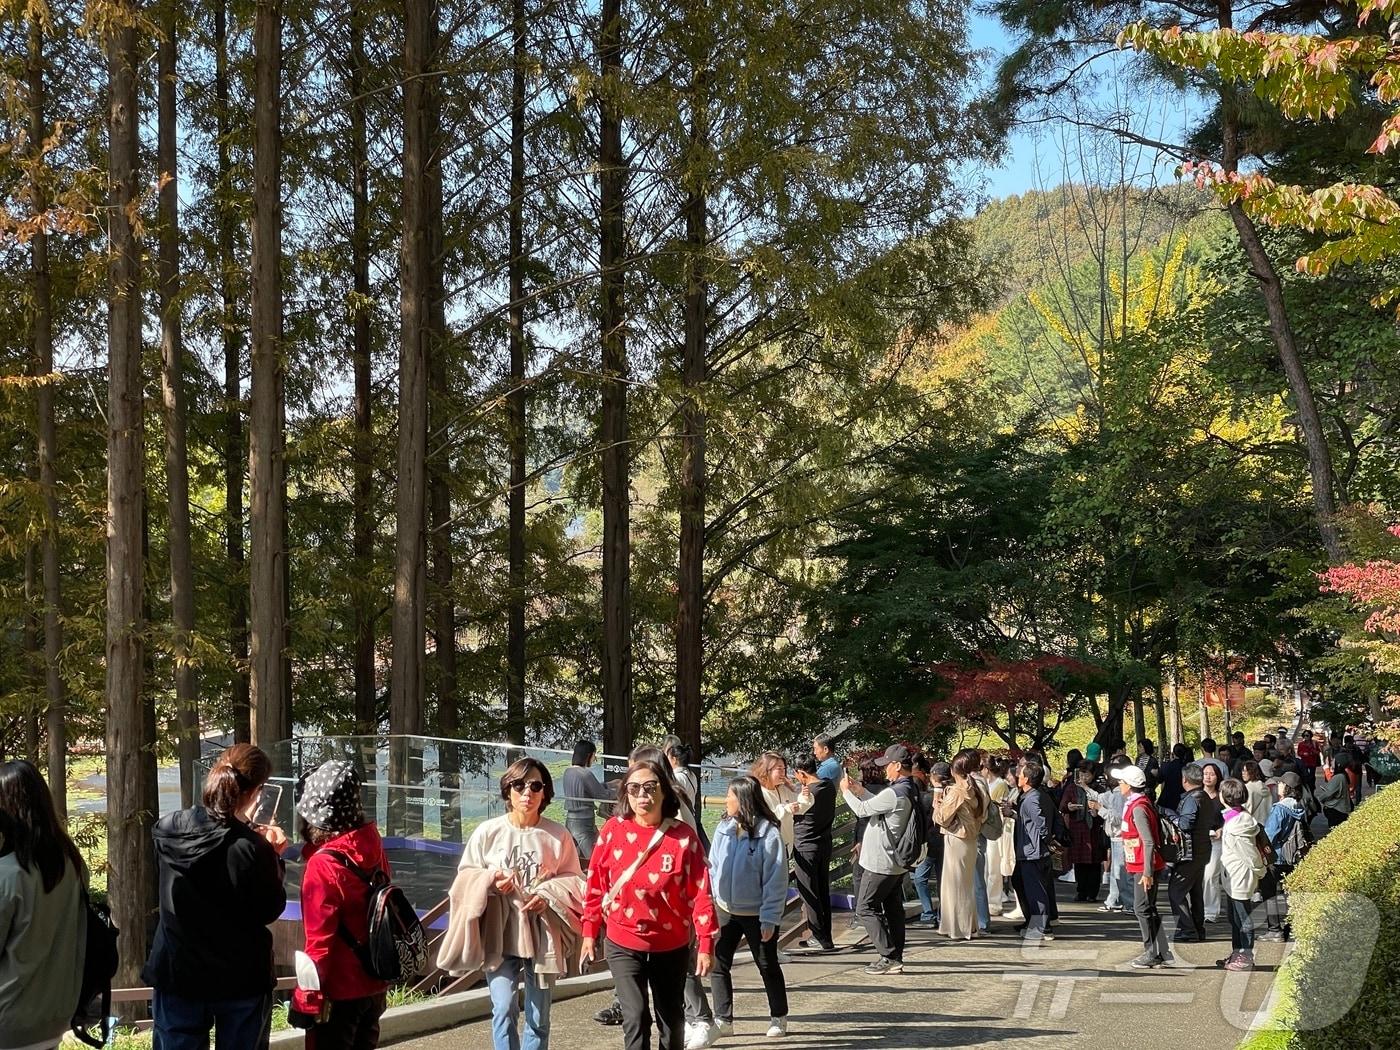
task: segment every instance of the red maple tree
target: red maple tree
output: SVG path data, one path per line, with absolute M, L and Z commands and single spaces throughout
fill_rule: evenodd
M 947 686 L 927 707 L 926 731 L 931 737 L 936 730 L 953 725 L 971 725 L 998 736 L 1014 753 L 1024 749 L 1043 749 L 1051 744 L 1063 723 L 1074 715 L 1080 701 L 1106 687 L 1106 675 L 1101 668 L 1073 658 L 1049 654 L 1011 660 L 986 654 L 973 663 L 945 662 L 931 669 Z
M 1319 575 L 1322 591 L 1347 597 L 1361 610 L 1368 614 L 1362 629 L 1382 644 L 1372 652 L 1381 664 L 1400 666 L 1400 560 L 1393 558 L 1375 558 L 1362 563 L 1350 563 L 1334 566 Z M 1400 540 L 1400 525 L 1393 525 L 1386 531 Z

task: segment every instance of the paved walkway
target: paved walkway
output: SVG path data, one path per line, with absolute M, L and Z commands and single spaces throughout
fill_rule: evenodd
M 785 969 L 791 999 L 790 1034 L 780 1045 L 817 1050 L 847 1050 L 952 1047 L 1046 1050 L 1233 1050 L 1268 994 L 1283 945 L 1261 944 L 1256 956 L 1261 968 L 1253 974 L 1224 974 L 1213 963 L 1229 953 L 1229 927 L 1224 921 L 1209 928 L 1210 942 L 1183 946 L 1182 967 L 1135 972 L 1126 963 L 1140 950 L 1133 916 L 1100 914 L 1094 906 L 1062 900 L 1057 939 L 1041 948 L 1025 950 L 1006 922 L 993 918 L 993 936 L 971 942 L 950 943 L 927 928 L 912 927 L 903 975 L 878 979 L 860 971 L 874 955 L 861 951 L 821 957 L 794 956 Z M 620 1029 L 597 1026 L 590 1015 L 607 1001 L 602 994 L 557 1003 L 552 1016 L 552 1044 L 559 1050 L 620 1050 Z M 766 1045 L 767 1010 L 753 966 L 736 967 L 736 1032 L 716 1045 L 725 1049 Z M 490 1050 L 490 1021 L 482 1021 L 399 1045 L 407 1050 Z

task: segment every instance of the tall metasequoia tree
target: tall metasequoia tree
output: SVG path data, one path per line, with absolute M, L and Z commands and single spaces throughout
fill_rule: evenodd
M 427 457 L 429 520 L 434 588 L 433 601 L 433 631 L 436 664 L 437 732 L 441 737 L 454 738 L 459 734 L 459 718 L 451 499 L 451 443 L 447 438 L 444 424 L 450 410 L 447 350 L 446 298 L 444 282 L 444 196 L 442 162 L 445 145 L 441 131 L 441 81 L 430 78 L 427 82 L 425 141 L 428 149 L 427 204 L 429 279 L 428 323 L 428 361 L 429 409 L 435 435 L 432 454 Z M 435 65 L 438 52 L 438 14 L 435 4 L 429 20 L 429 63 Z
M 706 529 L 706 419 L 703 401 L 707 371 L 708 295 L 707 273 L 709 128 L 708 57 L 705 53 L 704 3 L 694 0 L 691 7 L 696 31 L 690 34 L 693 48 L 689 147 L 684 164 L 686 241 L 685 258 L 684 341 L 680 376 L 684 401 L 681 408 L 681 452 L 676 639 L 677 654 L 675 731 L 691 748 L 695 762 L 702 757 L 701 721 L 702 713 L 705 533 Z
M 48 780 L 57 813 L 66 820 L 66 757 L 65 688 L 58 663 L 63 640 L 58 540 L 58 509 L 55 462 L 57 451 L 53 382 L 45 381 L 37 389 L 37 465 L 43 503 L 44 525 L 41 543 L 45 685 L 47 702 Z M 46 226 L 41 224 L 30 242 L 33 370 L 37 376 L 53 377 L 53 315 Z M 33 16 L 28 27 L 29 141 L 37 165 L 47 135 L 44 39 L 42 22 Z M 42 177 L 37 168 L 31 189 L 34 214 L 42 214 L 48 209 L 48 193 Z
M 405 0 L 404 105 L 400 318 L 399 407 L 397 458 L 396 541 L 392 622 L 392 658 L 390 692 L 390 734 L 420 735 L 423 728 L 425 609 L 425 499 L 428 345 L 430 331 L 431 247 L 428 226 L 429 163 L 427 75 L 432 0 Z
M 141 374 L 141 261 L 133 224 L 138 203 L 139 108 L 136 76 L 141 56 L 137 31 L 138 9 L 130 0 L 117 0 L 108 29 L 109 265 L 108 342 L 109 346 L 106 623 L 107 783 L 108 856 L 113 875 L 109 896 L 119 936 L 117 984 L 136 984 L 145 956 L 149 893 L 154 883 L 154 859 L 150 844 L 149 765 L 142 754 L 149 737 L 143 693 L 144 670 L 143 569 L 142 545 L 144 407 Z
M 231 700 L 235 741 L 248 742 L 251 738 L 247 592 L 243 583 L 244 562 L 244 460 L 241 400 L 241 340 L 235 318 L 237 299 L 233 285 L 236 271 L 236 215 L 231 199 L 232 162 L 229 143 L 232 127 L 230 101 L 227 19 L 227 0 L 216 0 L 214 9 L 215 91 L 217 168 L 216 231 L 221 310 L 220 327 L 224 367 L 224 409 L 225 542 L 229 568 L 228 609 L 230 635 L 234 664 Z
M 358 581 L 367 580 L 374 553 L 372 392 L 371 330 L 370 325 L 368 142 L 365 83 L 365 16 L 362 4 L 352 3 L 349 15 L 350 52 L 347 81 L 350 108 L 352 191 L 351 261 L 354 298 L 352 340 L 355 427 L 353 521 L 353 551 Z M 375 598 L 365 594 L 355 601 L 354 718 L 356 734 L 373 734 L 377 731 L 375 676 Z
M 508 281 L 510 300 L 508 315 L 510 373 L 508 400 L 508 436 L 510 483 L 508 498 L 508 564 L 509 590 L 507 614 L 507 738 L 514 743 L 525 743 L 526 621 L 526 505 L 525 501 L 527 430 L 524 294 L 524 248 L 523 225 L 525 162 L 526 15 L 524 0 L 512 0 L 513 63 L 512 68 Z
M 622 137 L 622 0 L 601 0 L 598 50 L 601 74 L 599 147 L 602 401 L 600 425 L 603 536 L 602 541 L 602 606 L 603 618 L 602 681 L 605 753 L 627 754 L 632 745 L 632 620 L 630 576 L 630 494 L 625 281 L 626 250 L 625 201 L 627 172 Z
M 180 264 L 176 102 L 178 5 L 167 0 L 163 6 L 162 33 L 158 48 L 158 137 L 157 160 L 160 175 L 158 276 L 161 319 L 162 393 L 165 418 L 165 458 L 169 520 L 169 546 L 173 640 L 172 652 L 179 732 L 178 749 L 182 807 L 192 806 L 195 798 L 195 764 L 199 756 L 199 725 L 197 703 L 197 679 L 192 647 L 195 626 L 187 449 L 179 270 Z
M 280 138 L 281 0 L 258 0 L 254 24 L 254 179 L 252 245 L 252 360 L 249 463 L 251 546 L 250 585 L 252 740 L 262 746 L 289 738 L 292 729 L 283 656 L 286 640 L 285 485 L 282 339 Z

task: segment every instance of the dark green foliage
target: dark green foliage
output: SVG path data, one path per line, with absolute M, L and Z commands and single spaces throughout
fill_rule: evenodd
M 1282 1014 L 1270 1020 L 1292 1031 L 1287 1043 L 1289 1050 L 1336 1050 L 1359 1047 L 1378 1050 L 1389 1045 L 1400 1019 L 1400 1005 L 1394 992 L 1400 979 L 1400 835 L 1400 788 L 1393 786 L 1381 791 L 1314 847 L 1286 883 L 1290 898 L 1290 919 L 1297 944 L 1280 974 L 1286 989 Z

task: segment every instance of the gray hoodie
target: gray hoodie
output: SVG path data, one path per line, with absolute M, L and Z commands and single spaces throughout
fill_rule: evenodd
M 44 892 L 42 878 L 36 864 L 25 872 L 13 853 L 0 857 L 0 1047 L 9 1050 L 57 1038 L 69 1028 L 80 994 L 86 944 L 86 922 L 79 876 L 66 861 L 64 875 L 49 893 Z

